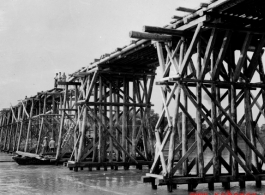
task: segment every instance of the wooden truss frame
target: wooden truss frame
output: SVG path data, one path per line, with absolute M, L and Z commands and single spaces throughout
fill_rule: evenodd
M 40 154 L 44 155 L 42 144 L 45 136 L 52 138 L 56 141 L 58 140 L 58 130 L 60 126 L 61 114 L 62 110 L 63 90 L 62 88 L 57 88 L 44 92 L 39 92 L 36 96 L 22 100 L 15 106 L 11 106 L 10 108 L 1 110 L 1 115 L 0 140 L 1 146 L 1 150 L 7 152 L 13 153 L 14 152 L 18 152 L 23 155 L 32 157 Z M 64 132 L 68 128 L 69 124 L 64 124 Z M 71 150 L 71 147 L 67 146 L 66 149 Z M 68 116 L 70 118 L 74 116 Z M 71 104 L 71 101 L 68 102 Z
M 213 189 L 216 182 L 222 182 L 227 189 L 230 181 L 239 181 L 242 188 L 247 180 L 257 181 L 257 186 L 261 186 L 261 180 L 265 178 L 261 168 L 265 160 L 263 153 L 257 149 L 258 142 L 263 151 L 265 147 L 265 143 L 256 131 L 256 126 L 260 118 L 264 113 L 264 70 L 262 62 L 263 47 L 265 43 L 265 33 L 253 31 L 246 29 L 231 29 L 224 25 L 212 24 L 200 19 L 193 21 L 194 30 L 186 31 L 166 29 L 154 27 L 145 27 L 144 30 L 150 33 L 131 33 L 131 37 L 149 39 L 153 40 L 156 47 L 162 74 L 161 78 L 156 85 L 160 85 L 163 108 L 155 130 L 156 140 L 154 161 L 149 174 L 141 178 L 143 182 L 150 182 L 155 190 L 158 185 L 167 185 L 170 192 L 178 184 L 187 183 L 190 191 L 200 183 L 209 183 L 209 189 Z M 246 146 L 246 152 L 242 151 L 238 144 L 239 136 Z M 210 161 L 206 161 L 204 156 L 208 147 L 212 154 Z M 227 161 L 221 152 L 228 150 L 230 157 Z M 240 107 L 244 107 L 245 113 L 238 119 Z M 258 113 L 255 119 L 253 113 L 254 106 L 258 107 Z M 235 50 L 239 50 L 239 58 L 235 57 Z M 238 41 L 237 36 L 243 37 L 243 43 Z M 188 129 L 187 122 L 192 125 L 194 129 Z M 191 144 L 191 136 L 195 134 L 195 139 Z M 210 103 L 204 98 L 206 93 Z M 196 114 L 196 118 L 191 114 L 191 110 Z M 182 120 L 182 127 L 178 126 L 180 120 Z M 228 131 L 223 127 L 228 123 Z M 240 128 L 244 121 L 245 129 Z M 164 123 L 165 118 L 167 124 L 166 129 Z M 226 173 L 220 167 L 225 167 Z M 186 28 L 184 24 L 180 29 Z M 158 33 L 154 37 L 152 33 Z M 238 172 L 241 168 L 244 172 Z M 206 124 L 207 128 L 202 127 Z
M 74 138 L 74 148 L 67 166 L 72 170 L 78 171 L 78 168 L 88 167 L 91 171 L 93 166 L 98 168 L 102 167 L 106 170 L 108 166 L 112 168 L 118 169 L 118 166 L 124 166 L 125 169 L 128 169 L 130 165 L 135 165 L 141 169 L 142 165 L 151 165 L 154 153 L 153 148 L 154 142 L 149 121 L 151 105 L 150 101 L 155 75 L 156 66 L 152 69 L 150 73 L 139 73 L 135 72 L 131 75 L 121 70 L 117 72 L 110 71 L 111 64 L 108 68 L 103 68 L 99 66 L 89 68 L 85 71 L 74 74 L 74 81 L 82 83 L 80 86 L 75 88 L 75 103 L 73 108 L 76 112 L 73 131 L 68 134 Z M 70 83 L 65 83 L 67 93 L 67 85 L 70 85 Z M 64 122 L 64 116 L 62 115 L 62 125 Z M 88 133 L 93 136 L 88 137 Z

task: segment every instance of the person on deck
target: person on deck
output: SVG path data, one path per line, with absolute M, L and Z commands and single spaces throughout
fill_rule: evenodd
M 56 75 L 54 79 L 55 79 L 54 83 L 54 87 L 57 88 L 58 84 L 58 78 L 59 80 L 58 75 L 58 73 L 56 73 Z
M 48 141 L 46 136 L 43 141 L 43 145 L 41 146 L 43 146 L 43 150 L 42 153 L 48 152 Z
M 52 137 L 49 143 L 49 147 L 51 152 L 55 152 L 55 141 L 53 139 Z

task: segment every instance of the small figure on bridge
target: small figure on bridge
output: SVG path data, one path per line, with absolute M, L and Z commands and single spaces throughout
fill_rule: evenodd
M 66 82 L 66 76 L 65 71 L 62 75 L 62 81 L 65 82 Z
M 51 152 L 55 152 L 55 141 L 53 139 L 52 137 L 49 143 L 49 147 Z
M 44 137 L 43 143 L 42 147 L 43 145 L 42 153 L 48 152 L 48 142 L 47 137 Z
M 56 75 L 54 79 L 55 80 L 54 83 L 54 87 L 57 88 L 58 82 L 58 73 L 56 73 Z

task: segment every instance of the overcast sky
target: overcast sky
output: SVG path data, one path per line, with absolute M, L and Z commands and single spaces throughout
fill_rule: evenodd
M 65 72 L 69 74 L 82 67 L 86 66 L 96 58 L 99 58 L 102 54 L 111 52 L 118 47 L 129 44 L 130 39 L 128 35 L 131 30 L 141 31 L 143 25 L 148 25 L 163 26 L 167 24 L 171 21 L 171 17 L 175 14 L 180 15 L 184 13 L 176 13 L 175 8 L 179 6 L 185 6 L 193 8 L 197 8 L 201 1 L 195 0 L 169 0 L 165 1 L 161 0 L 22 0 L 0 0 L 0 64 L 1 68 L 0 75 L 0 108 L 8 108 L 10 104 L 15 105 L 26 96 L 31 96 L 36 94 L 37 92 L 53 88 L 53 79 L 56 72 Z

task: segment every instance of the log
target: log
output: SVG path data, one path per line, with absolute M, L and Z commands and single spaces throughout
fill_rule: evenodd
M 164 34 L 178 36 L 183 36 L 187 35 L 187 32 L 184 33 L 184 31 L 171 29 L 157 27 L 149 26 L 143 26 L 143 32 L 152 33 Z
M 178 7 L 177 6 L 176 11 L 180 11 L 185 12 L 192 13 L 196 11 L 195 9 L 192 9 L 184 7 Z
M 111 135 L 113 135 L 113 108 L 112 104 L 109 108 L 110 112 L 109 110 L 109 127 L 110 131 L 109 129 Z M 111 136 L 109 139 L 109 162 L 112 162 L 113 160 L 113 141 Z M 112 84 L 110 81 L 109 86 L 109 102 L 113 103 L 111 102 L 113 102 L 113 97 Z
M 204 165 L 203 146 L 203 140 L 202 119 L 200 111 L 202 107 L 202 96 L 201 83 L 197 83 L 196 90 L 196 95 L 198 107 L 196 109 L 196 114 L 197 132 L 197 145 L 198 163 L 198 176 L 203 178 L 204 176 Z M 197 43 L 197 75 L 195 76 L 199 77 L 201 69 L 201 51 L 201 40 L 199 39 Z
M 180 16 L 175 15 L 170 18 L 174 19 L 178 19 L 176 20 L 183 18 Z
M 129 37 L 132 38 L 141 39 L 152 40 L 159 41 L 163 41 L 167 42 L 168 41 L 172 41 L 172 36 L 166 35 L 160 35 L 148 33 L 136 32 L 137 31 L 132 31 L 129 33 Z
M 28 125 L 27 134 L 26 141 L 25 145 L 24 152 L 27 152 L 28 143 L 29 137 L 30 132 L 31 128 L 32 119 L 31 118 L 33 114 L 34 102 L 33 98 L 31 101 L 31 108 L 30 112 Z
M 62 137 L 62 133 L 64 124 L 65 116 L 65 112 L 62 112 L 61 120 L 60 122 L 60 126 L 58 138 L 58 143 L 56 155 L 56 160 L 59 160 L 61 156 L 60 157 L 61 151 Z M 67 97 L 68 89 L 68 85 L 66 85 L 65 90 L 63 102 L 62 108 L 66 108 Z
M 81 83 L 79 82 L 64 82 L 60 81 L 59 80 L 58 85 L 81 85 Z

